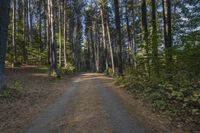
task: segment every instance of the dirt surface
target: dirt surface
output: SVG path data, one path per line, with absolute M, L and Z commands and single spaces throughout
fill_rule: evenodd
M 48 132 L 57 133 L 117 133 L 141 133 L 148 132 L 146 133 L 155 132 L 171 132 L 175 130 L 170 127 L 168 121 L 164 121 L 160 118 L 154 114 L 138 102 L 134 102 L 132 97 L 131 97 L 122 90 L 118 89 L 114 84 L 112 78 L 105 77 L 101 74 L 93 73 L 80 74 L 80 75 L 72 81 L 70 88 L 59 98 L 58 98 L 54 104 L 50 105 L 50 107 L 34 120 L 29 126 L 25 132 L 32 133 L 50 133 Z
M 103 74 L 93 73 L 84 73 L 74 76 L 63 77 L 60 81 L 46 77 L 48 75 L 35 72 L 33 68 L 21 69 L 11 69 L 7 71 L 9 79 L 8 81 L 12 86 L 12 82 L 16 80 L 20 80 L 27 93 L 22 99 L 18 99 L 5 104 L 5 101 L 0 103 L 1 104 L 0 113 L 0 132 L 7 133 L 19 133 L 23 132 L 28 133 L 141 133 L 148 132 L 146 133 L 156 132 L 160 133 L 177 132 L 185 132 L 178 129 L 171 127 L 170 120 L 152 112 L 152 110 L 146 106 L 143 102 L 129 94 L 126 91 L 115 86 L 112 78 L 105 77 Z
M 0 133 L 22 133 L 22 131 L 29 122 L 33 120 L 36 115 L 44 110 L 60 96 L 64 92 L 67 90 L 70 83 L 70 80 L 73 80 L 73 76 L 65 76 L 60 80 L 52 78 L 49 78 L 47 74 L 42 73 L 38 71 L 37 67 L 33 66 L 24 66 L 20 68 L 6 68 L 6 75 L 7 85 L 12 88 L 14 88 L 17 82 L 19 87 L 22 89 L 23 94 L 19 97 L 13 98 L 1 98 L 0 96 Z

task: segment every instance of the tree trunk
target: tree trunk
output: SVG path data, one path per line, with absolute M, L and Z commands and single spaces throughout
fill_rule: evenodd
M 60 75 L 57 68 L 57 57 L 56 42 L 56 37 L 55 32 L 56 34 L 55 27 L 55 1 L 53 0 L 51 0 L 50 4 L 51 12 L 51 37 L 52 41 L 51 39 L 52 50 L 51 48 L 52 52 L 52 59 L 53 57 L 52 61 L 53 61 L 51 64 L 53 72 L 55 72 L 57 77 L 60 77 Z
M 109 67 L 108 66 L 107 52 L 106 42 L 105 29 L 104 17 L 103 13 L 103 9 L 101 9 L 100 13 L 101 11 L 101 18 L 102 26 L 102 30 L 103 38 L 102 36 L 103 41 L 104 55 L 105 60 L 106 70 L 107 71 Z
M 67 4 L 66 0 L 62 0 L 65 1 L 62 3 L 64 3 L 63 7 L 64 5 L 63 9 L 64 7 L 64 46 L 63 50 L 64 58 L 64 64 L 65 68 L 67 65 L 66 52 L 67 38 L 67 13 L 66 15 L 67 11 Z
M 41 7 L 42 3 L 43 2 L 38 1 L 38 9 L 39 7 L 38 11 L 39 23 L 39 33 L 40 47 L 40 53 L 43 48 L 42 37 L 42 12 L 41 14 L 42 10 L 42 5 Z M 41 62 L 41 58 L 40 56 L 40 60 Z
M 130 65 L 131 63 L 131 56 L 133 48 L 132 50 L 132 44 L 130 31 L 129 20 L 128 13 L 128 9 L 127 4 L 128 4 L 126 0 L 125 0 L 126 4 L 125 2 L 125 9 L 126 23 L 127 30 L 128 36 L 128 61 Z
M 156 14 L 156 0 L 151 0 L 152 8 L 152 28 L 153 26 L 152 35 L 152 61 L 154 68 L 154 72 L 155 72 L 158 77 L 159 75 L 159 67 L 158 52 L 158 47 L 157 36 L 158 38 L 157 33 L 157 29 Z
M 122 57 L 122 50 L 121 35 L 121 26 L 120 21 L 119 6 L 119 2 L 118 0 L 114 0 L 115 12 L 115 21 L 117 36 L 117 66 L 116 64 L 118 75 L 122 75 L 123 73 Z
M 133 60 L 134 68 L 136 68 L 136 64 L 137 66 L 135 56 L 137 52 L 137 46 L 135 41 L 136 31 L 135 17 L 135 11 L 134 7 L 135 5 L 135 1 L 132 1 L 132 12 L 133 22 L 132 33 L 133 31 L 132 37 L 133 35 L 132 39 L 132 43 L 133 47 L 132 45 L 133 48 L 134 56 Z
M 55 73 L 57 77 L 60 77 L 61 76 L 60 73 L 57 68 L 57 59 L 56 44 L 55 28 L 55 1 L 53 0 L 48 0 L 48 10 L 49 18 L 48 16 L 49 24 L 49 32 L 48 30 L 49 34 L 49 50 L 48 48 L 50 56 L 49 69 L 49 75 L 52 75 L 50 74 Z
M 33 13 L 32 0 L 29 0 L 29 40 L 31 44 L 33 40 L 32 41 L 33 37 L 32 39 L 33 36 L 32 34 L 33 28 Z
M 107 33 L 109 45 L 110 50 L 110 54 L 112 66 L 113 75 L 115 72 L 115 68 L 114 59 L 114 55 L 112 46 L 110 32 L 108 20 L 106 20 Z
M 62 35 L 61 24 L 61 16 L 62 18 L 61 13 L 61 0 L 58 1 L 59 5 L 58 3 L 59 9 L 59 65 L 61 68 L 62 64 L 61 60 L 62 54 L 62 37 L 61 39 Z
M 12 27 L 13 25 L 12 29 L 13 28 L 12 32 L 13 30 L 12 36 L 13 50 L 13 66 L 14 68 L 17 62 L 16 55 L 16 0 L 13 0 L 13 23 Z
M 6 52 L 7 38 L 8 26 L 9 12 L 10 4 L 10 0 L 0 0 L 0 89 L 5 86 L 5 60 Z
M 145 44 L 145 48 L 147 56 L 147 69 L 146 67 L 148 74 L 149 79 L 150 77 L 150 66 L 149 51 L 149 44 L 148 39 L 149 35 L 148 30 L 147 15 L 147 13 L 146 0 L 142 0 L 141 11 L 142 9 L 142 25 L 144 32 L 144 39 L 146 46 Z
M 95 68 L 96 70 L 95 66 L 96 62 L 95 61 L 95 51 L 94 44 L 95 46 L 94 42 L 93 31 L 93 23 L 91 19 L 90 35 L 91 46 L 92 50 L 91 48 L 92 52 L 92 63 L 93 63 L 92 67 L 92 71 L 95 72 L 96 71 Z
M 172 63 L 172 53 L 170 49 L 172 46 L 172 39 L 171 26 L 172 28 L 171 23 L 171 0 L 167 0 L 166 3 L 167 1 L 167 31 L 168 35 L 167 36 L 167 55 L 166 56 L 167 60 L 167 64 L 170 63 Z
M 27 36 L 26 38 L 27 32 L 27 23 L 26 19 L 27 15 L 27 1 L 25 0 L 23 0 L 23 41 L 24 39 L 23 48 L 23 63 L 27 63 L 27 51 L 26 47 L 27 43 Z
M 168 44 L 167 40 L 168 36 L 167 38 L 167 24 L 166 19 L 165 6 L 165 1 L 163 0 L 162 1 L 163 15 L 164 29 L 164 37 L 165 47 L 166 49 Z

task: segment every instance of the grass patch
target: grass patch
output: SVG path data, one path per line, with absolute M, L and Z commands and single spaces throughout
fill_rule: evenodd
M 11 88 L 6 86 L 1 89 L 0 92 L 0 99 L 4 99 L 13 100 L 16 98 L 20 98 L 24 93 L 24 89 L 22 83 L 19 81 L 15 81 L 14 85 L 15 86 Z
M 35 68 L 35 72 L 38 73 L 48 73 L 48 69 L 50 69 L 46 66 L 41 66 L 43 67 L 39 67 Z

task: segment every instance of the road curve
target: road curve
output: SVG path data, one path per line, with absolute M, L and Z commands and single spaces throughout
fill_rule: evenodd
M 125 105 L 123 100 L 115 93 L 113 91 L 108 84 L 112 82 L 109 78 L 106 77 L 101 74 L 93 73 L 83 73 L 76 77 L 72 82 L 70 86 L 64 94 L 55 100 L 55 102 L 53 103 L 34 119 L 25 131 L 27 133 L 141 133 L 150 132 L 152 131 L 143 126 L 129 110 Z

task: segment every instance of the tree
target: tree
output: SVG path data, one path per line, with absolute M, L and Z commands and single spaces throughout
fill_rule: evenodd
M 102 37 L 104 49 L 104 56 L 105 60 L 106 70 L 108 70 L 109 66 L 108 65 L 107 50 L 106 37 L 106 33 L 105 29 L 106 31 L 105 26 L 105 22 L 104 17 L 105 19 L 104 14 L 105 14 L 104 10 L 105 6 L 104 8 L 104 4 L 103 2 L 100 10 L 101 18 L 102 32 Z
M 122 50 L 121 35 L 121 26 L 120 21 L 119 6 L 119 2 L 118 0 L 114 0 L 115 14 L 115 18 L 116 32 L 117 36 L 116 34 L 117 40 L 116 38 L 117 42 L 117 61 L 116 66 L 118 70 L 117 69 L 118 75 L 122 75 L 123 73 L 122 57 Z
M 13 31 L 12 35 L 13 45 L 13 67 L 15 67 L 17 62 L 17 61 L 16 57 L 17 59 L 16 54 L 16 0 L 13 0 L 13 15 L 12 13 L 13 17 Z
M 10 4 L 10 0 L 1 0 L 0 3 L 0 87 L 1 89 L 4 85 L 5 87 L 5 60 L 6 52 L 7 38 L 8 26 L 9 12 Z
M 159 67 L 158 52 L 158 44 L 157 37 L 158 39 L 157 32 L 157 28 L 156 13 L 156 0 L 151 0 L 152 8 L 152 62 L 154 66 L 154 71 L 157 75 L 158 77 L 159 73 Z
M 166 19 L 165 6 L 165 1 L 163 0 L 162 1 L 163 15 L 164 31 L 164 40 L 165 46 L 166 48 L 168 44 L 167 39 L 168 38 L 167 35 L 167 24 Z
M 63 48 L 64 46 L 63 51 L 63 53 L 64 57 L 63 55 L 64 59 L 64 66 L 66 67 L 67 66 L 66 51 L 67 37 L 67 28 L 66 30 L 67 26 L 67 4 L 66 0 L 63 0 L 63 5 L 64 11 L 63 9 L 64 13 L 63 12 L 64 16 L 63 21 L 64 26 L 64 30 L 63 28 L 64 34 L 64 44 Z
M 62 21 L 61 16 L 62 18 L 61 11 L 61 0 L 58 1 L 59 9 L 59 21 L 58 19 L 59 23 L 59 65 L 61 68 L 62 64 L 61 60 L 62 58 L 62 36 L 61 23 L 62 23 L 61 19 Z M 64 28 L 64 30 L 65 30 L 65 29 Z
M 149 34 L 148 28 L 147 15 L 147 9 L 146 0 L 142 0 L 141 6 L 142 14 L 142 25 L 144 32 L 144 34 L 145 48 L 147 56 L 147 66 L 148 76 L 150 79 L 150 66 L 149 51 L 149 40 L 148 42 Z
M 171 51 L 168 50 L 172 47 L 172 37 L 171 26 L 172 28 L 171 23 L 171 0 L 166 0 L 167 6 L 167 42 L 166 49 L 167 47 L 166 60 L 167 64 L 172 62 L 172 55 Z
M 128 9 L 127 5 L 128 6 L 127 0 L 125 0 L 125 12 L 126 20 L 126 24 L 128 35 L 128 54 L 129 58 L 128 61 L 130 65 L 131 63 L 131 56 L 130 58 L 133 49 L 131 48 L 133 48 L 131 39 L 130 26 L 129 22 Z
M 50 42 L 50 48 L 49 46 L 50 55 L 51 59 L 50 57 L 50 63 L 49 74 L 53 73 L 54 71 L 57 77 L 60 77 L 60 73 L 58 72 L 57 63 L 57 58 L 56 43 L 55 27 L 55 1 L 53 0 L 48 0 L 48 7 L 49 19 L 49 23 L 50 27 L 49 28 L 50 32 L 49 30 L 50 36 L 49 40 Z
M 112 66 L 112 71 L 114 75 L 115 72 L 115 68 L 114 55 L 112 44 L 111 39 L 109 25 L 108 20 L 106 20 L 107 36 L 108 36 L 109 47 L 110 49 L 110 54 Z

